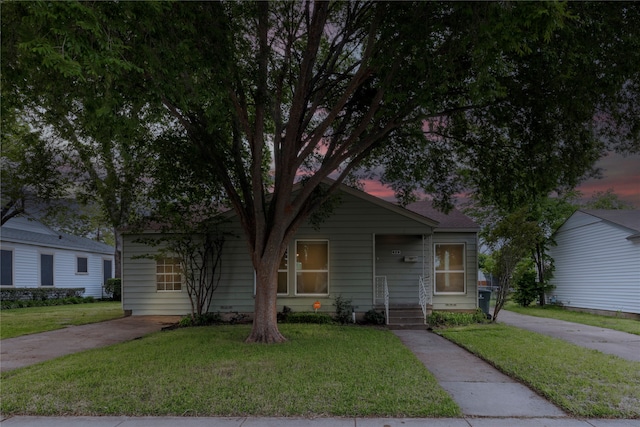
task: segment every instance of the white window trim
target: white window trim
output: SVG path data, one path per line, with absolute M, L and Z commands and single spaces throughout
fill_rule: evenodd
M 294 295 L 297 297 L 311 297 L 326 296 L 330 295 L 330 244 L 329 239 L 308 239 L 303 238 L 299 239 L 296 239 L 294 243 L 294 247 L 296 255 L 294 258 Z M 297 262 L 297 254 L 298 242 L 303 242 L 326 242 L 327 246 L 327 266 L 326 270 L 303 270 L 300 272 L 311 272 L 309 273 L 318 272 L 327 273 L 327 293 L 298 293 L 297 282 L 298 275 Z
M 467 295 L 466 266 L 466 243 L 452 242 L 438 242 L 433 244 L 433 257 L 432 261 L 433 263 L 433 287 L 434 295 Z M 447 292 L 437 291 L 437 278 L 438 272 L 436 269 L 436 245 L 454 245 L 463 247 L 463 270 L 445 270 L 449 273 L 463 273 L 463 283 L 464 291 L 460 292 Z M 440 273 L 444 273 L 445 271 L 440 271 Z
M 180 293 L 184 291 L 185 285 L 184 273 L 181 271 L 181 289 L 175 290 L 177 289 L 158 289 L 158 274 L 157 269 L 159 260 L 163 261 L 167 259 L 177 259 L 176 257 L 167 256 L 155 260 L 155 266 L 156 270 L 155 277 L 154 286 L 156 290 L 156 293 Z
M 87 256 L 81 256 L 77 255 L 76 258 L 76 269 L 75 274 L 78 275 L 89 275 L 89 257 Z M 82 258 L 86 259 L 86 264 L 87 270 L 86 272 L 82 272 L 78 271 L 79 264 L 78 263 L 78 262 L 80 258 Z

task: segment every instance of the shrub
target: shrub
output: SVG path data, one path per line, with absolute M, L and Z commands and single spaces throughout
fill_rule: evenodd
M 71 297 L 81 297 L 85 293 L 85 288 L 6 288 L 0 290 L 0 298 L 4 304 L 5 301 L 22 301 L 27 300 L 42 301 L 54 299 L 61 299 Z
M 477 309 L 474 313 L 462 313 L 446 312 L 434 311 L 427 319 L 430 326 L 435 327 L 460 326 L 478 323 L 486 323 L 487 320 L 485 315 L 481 309 Z
M 528 270 L 519 274 L 514 283 L 515 290 L 511 298 L 518 304 L 523 307 L 527 307 L 534 301 L 535 301 L 539 294 L 539 288 L 536 280 L 537 276 L 536 271 Z
M 384 312 L 380 312 L 375 310 L 376 309 L 371 309 L 365 313 L 364 318 L 365 323 L 377 325 L 381 325 L 385 324 L 385 316 Z
M 277 313 L 277 319 L 279 322 L 286 323 L 289 315 L 292 311 L 293 310 L 289 307 L 285 305 L 286 306 L 283 306 L 282 312 Z
M 106 293 L 111 295 L 112 301 L 121 301 L 122 292 L 121 285 L 121 278 L 111 278 L 107 280 L 107 281 L 104 287 Z
M 335 308 L 335 320 L 341 324 L 345 324 L 350 322 L 352 317 L 352 300 L 345 298 L 340 295 L 337 295 L 333 304 Z
M 328 324 L 333 323 L 333 319 L 330 315 L 325 313 L 305 312 L 293 312 L 288 314 L 287 318 L 286 323 L 296 323 L 319 324 Z
M 223 323 L 221 317 L 219 313 L 210 313 L 212 312 L 199 315 L 192 316 L 188 315 L 182 318 L 179 323 L 179 327 L 205 326 Z
M 39 299 L 19 300 L 14 301 L 10 300 L 2 300 L 0 304 L 0 309 L 10 309 L 34 307 L 67 305 L 69 304 L 92 303 L 96 301 L 93 297 L 68 297 L 70 298 L 48 299 L 43 300 Z

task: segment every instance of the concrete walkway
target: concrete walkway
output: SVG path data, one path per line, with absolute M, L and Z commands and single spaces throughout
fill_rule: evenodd
M 566 418 L 474 418 L 470 417 L 438 419 L 393 418 L 273 418 L 245 417 L 236 418 L 214 417 L 15 417 L 0 422 L 1 427 L 169 427 L 638 427 L 638 420 L 624 420 L 594 419 L 582 420 Z
M 0 371 L 6 371 L 31 365 L 66 355 L 139 338 L 153 332 L 159 331 L 164 327 L 174 324 L 179 321 L 180 317 L 172 316 L 136 316 L 122 318 L 103 322 L 76 326 L 70 326 L 62 329 L 1 340 L 0 345 Z
M 502 310 L 498 316 L 498 322 L 515 326 L 524 329 L 561 339 L 586 348 L 597 350 L 603 353 L 615 355 L 628 360 L 640 362 L 640 335 L 636 335 L 604 328 L 591 326 L 554 319 L 535 317 Z
M 491 417 L 567 417 L 564 412 L 523 385 L 500 372 L 491 365 L 442 337 L 430 332 L 419 330 L 398 330 L 394 332 L 436 378 L 441 386 L 448 392 L 460 407 L 464 416 Z

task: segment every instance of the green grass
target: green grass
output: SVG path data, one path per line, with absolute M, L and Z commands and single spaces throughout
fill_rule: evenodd
M 77 354 L 2 374 L 2 413 L 6 415 L 28 414 L 37 415 L 127 415 L 232 416 L 309 416 L 452 417 L 460 415 L 459 408 L 423 365 L 391 332 L 380 329 L 353 326 L 282 324 L 279 328 L 290 341 L 276 345 L 244 344 L 251 328 L 246 325 L 198 327 L 159 332 L 138 340 Z
M 620 358 L 577 346 L 564 341 L 502 324 L 460 327 L 441 331 L 442 335 L 488 361 L 508 375 L 521 381 L 573 415 L 584 417 L 622 418 L 640 418 L 640 363 L 627 361 Z
M 593 326 L 607 328 L 638 335 L 640 335 L 640 321 L 638 320 L 617 317 L 605 316 L 568 310 L 554 305 L 547 305 L 543 307 L 536 306 L 522 307 L 512 302 L 508 302 L 504 309 L 522 314 L 546 318 L 551 318 Z
M 36 307 L 0 310 L 0 339 L 4 339 L 63 328 L 70 325 L 79 325 L 98 322 L 123 317 L 123 310 L 120 302 L 97 302 L 71 305 Z

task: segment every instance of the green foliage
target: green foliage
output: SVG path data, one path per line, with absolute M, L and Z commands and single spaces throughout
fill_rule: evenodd
M 516 269 L 513 282 L 514 286 L 514 291 L 512 298 L 516 303 L 524 307 L 528 306 L 538 297 L 539 292 L 536 273 L 532 262 L 530 260 L 527 262 L 521 262 Z
M 427 317 L 428 324 L 432 327 L 437 328 L 468 325 L 482 323 L 487 323 L 486 315 L 479 309 L 472 313 L 459 313 L 453 312 L 435 311 Z
M 330 324 L 334 322 L 334 319 L 330 315 L 326 313 L 304 312 L 290 312 L 286 318 L 285 322 L 288 323 L 316 324 Z
M 42 287 L 36 288 L 4 288 L 0 289 L 0 300 L 5 301 L 35 300 L 39 301 L 43 301 L 51 299 L 60 299 L 72 297 L 81 297 L 85 290 L 85 288 L 56 288 L 58 287 L 46 288 Z
M 213 313 L 209 312 L 209 313 L 190 315 L 185 316 L 180 320 L 179 325 L 181 327 L 206 326 L 219 324 L 224 323 L 220 314 L 218 313 Z
M 57 298 L 52 298 L 43 300 L 41 299 L 17 300 L 4 300 L 0 301 L 0 307 L 3 309 L 15 309 L 20 308 L 41 307 L 54 306 L 78 304 L 93 303 L 97 301 L 92 297 L 87 297 L 71 296 L 73 297 Z
M 384 312 L 375 310 L 376 309 L 369 309 L 364 315 L 364 319 L 365 323 L 376 325 L 384 325 L 386 320 Z
M 613 189 L 608 189 L 605 191 L 595 191 L 590 199 L 582 206 L 587 209 L 612 209 L 616 210 L 621 209 L 634 209 L 633 204 L 620 199 L 620 197 L 615 193 Z
M 333 304 L 335 308 L 335 319 L 338 323 L 342 324 L 346 324 L 352 321 L 352 312 L 353 308 L 352 303 L 352 299 L 343 297 L 342 295 L 336 295 L 335 299 Z
M 122 293 L 122 282 L 120 278 L 109 278 L 104 286 L 105 292 L 108 294 L 110 294 L 113 301 L 121 301 Z

